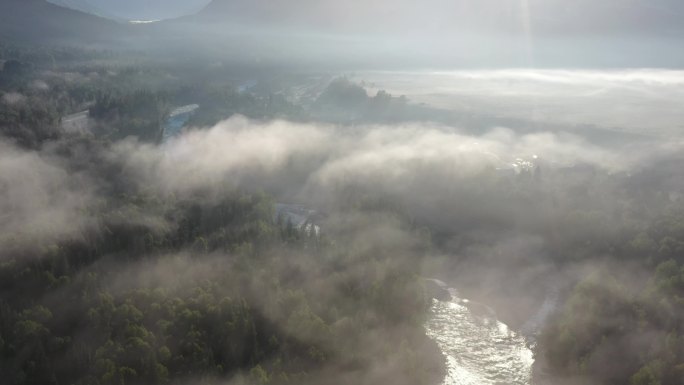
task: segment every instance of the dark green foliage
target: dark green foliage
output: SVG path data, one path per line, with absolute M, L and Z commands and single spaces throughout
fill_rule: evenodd
M 286 118 L 290 120 L 303 120 L 306 116 L 302 108 L 288 101 L 284 96 L 270 92 L 263 94 L 255 94 L 248 92 L 238 92 L 234 87 L 207 85 L 202 87 L 192 86 L 184 86 L 175 92 L 178 97 L 178 104 L 199 104 L 200 108 L 190 121 L 189 125 L 202 127 L 211 126 L 236 114 L 243 115 L 249 118 L 261 119 Z
M 378 91 L 375 96 L 369 97 L 364 87 L 345 78 L 340 78 L 332 81 L 315 102 L 312 107 L 312 114 L 317 118 L 329 121 L 343 123 L 366 122 L 389 122 L 419 120 L 423 118 L 409 107 L 405 96 L 395 97 L 383 90 Z
M 656 220 L 644 231 L 637 234 L 624 250 L 625 258 L 641 256 L 641 263 L 652 268 L 653 272 L 646 282 L 640 282 L 644 277 L 619 277 L 609 270 L 597 272 L 576 287 L 562 310 L 546 328 L 539 342 L 539 354 L 548 362 L 549 368 L 553 373 L 572 376 L 581 375 L 594 379 L 600 384 L 665 385 L 684 385 L 684 255 L 680 246 L 684 238 L 681 215 L 676 209 Z
M 316 383 L 322 367 L 351 367 L 357 371 L 372 370 L 375 360 L 398 354 L 406 363 L 406 381 L 427 382 L 440 372 L 432 367 L 440 356 L 429 348 L 421 327 L 429 301 L 414 272 L 419 260 L 409 262 L 369 251 L 355 254 L 320 237 L 311 236 L 274 221 L 273 204 L 268 196 L 224 190 L 220 200 L 207 200 L 201 195 L 182 200 L 129 190 L 93 209 L 101 228 L 96 236 L 84 236 L 84 240 L 54 244 L 38 255 L 9 257 L 0 266 L 0 373 L 6 384 L 158 384 L 221 380 L 239 377 L 247 383 Z M 151 214 L 167 219 L 164 228 L 156 228 L 141 220 Z M 401 339 L 366 340 L 370 329 L 373 335 L 401 335 Z
M 416 275 L 421 259 L 396 258 L 396 254 L 409 252 L 422 256 L 422 246 L 349 250 L 350 238 L 310 234 L 274 219 L 274 203 L 268 195 L 223 188 L 209 196 L 198 193 L 182 198 L 147 191 L 130 183 L 117 160 L 107 157 L 112 141 L 132 136 L 146 142 L 158 142 L 162 125 L 172 106 L 195 103 L 201 106 L 190 125 L 207 126 L 238 113 L 256 119 L 271 118 L 306 119 L 303 109 L 271 89 L 242 93 L 227 85 L 195 83 L 163 67 L 126 63 L 106 54 L 74 49 L 14 47 L 0 44 L 0 59 L 6 64 L 0 80 L 0 135 L 30 149 L 48 148 L 69 173 L 82 175 L 97 188 L 98 200 L 83 213 L 90 221 L 78 236 L 60 241 L 48 240 L 28 248 L 19 243 L 5 242 L 0 261 L 0 376 L 2 384 L 175 384 L 235 381 L 239 383 L 321 383 L 340 371 L 348 376 L 337 383 L 357 383 L 390 356 L 403 366 L 392 372 L 406 384 L 427 383 L 441 376 L 441 355 L 425 336 L 422 323 L 430 302 Z M 60 129 L 62 117 L 88 109 L 94 125 L 93 135 L 69 135 Z M 415 230 L 399 221 L 408 233 Z M 375 207 L 378 213 L 394 210 Z M 350 196 L 349 208 L 357 207 Z
M 44 141 L 58 138 L 60 133 L 59 128 L 60 115 L 57 106 L 54 102 L 42 100 L 38 97 L 31 96 L 27 98 L 19 93 L 14 96 L 8 95 L 0 95 L 9 98 L 17 98 L 16 103 L 4 103 L 0 104 L 0 135 L 13 139 L 21 146 L 32 148 L 36 147 Z
M 114 95 L 110 93 L 105 93 L 98 95 L 93 106 L 90 110 L 91 117 L 104 127 L 99 130 L 112 139 L 122 139 L 133 135 L 143 142 L 157 142 L 161 139 L 163 124 L 170 110 L 167 96 L 163 93 L 152 92 L 143 90 L 121 95 Z

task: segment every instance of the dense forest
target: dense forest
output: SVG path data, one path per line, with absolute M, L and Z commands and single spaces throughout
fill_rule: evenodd
M 419 330 L 429 299 L 409 264 L 384 256 L 349 252 L 324 237 L 307 236 L 287 225 L 275 226 L 273 219 L 273 203 L 265 196 L 226 191 L 219 202 L 199 206 L 198 199 L 178 201 L 128 191 L 104 203 L 101 211 L 92 214 L 100 229 L 97 234 L 82 234 L 83 240 L 43 245 L 22 254 L 21 240 L 6 240 L 2 266 L 1 340 L 2 372 L 8 384 L 109 384 L 207 383 L 228 378 L 240 378 L 247 383 L 321 383 L 326 375 L 314 371 L 320 363 L 346 371 L 346 376 L 362 375 L 377 357 L 392 357 L 397 383 L 420 383 L 434 377 L 435 354 Z M 164 232 L 145 222 L 150 209 L 167 221 Z M 320 292 L 332 284 L 335 292 Z M 376 334 L 372 340 L 367 339 L 370 331 Z
M 77 72 L 57 73 L 52 60 L 34 59 L 11 49 L 2 55 L 19 59 L 6 61 L 2 73 L 2 136 L 15 144 L 3 146 L 2 162 L 29 156 L 26 151 L 41 151 L 41 157 L 59 157 L 63 170 L 98 186 L 95 201 L 83 207 L 79 216 L 87 217 L 63 238 L 57 222 L 41 223 L 38 229 L 2 225 L 0 276 L 0 372 L 7 384 L 130 384 L 213 383 L 229 380 L 233 383 L 368 383 L 391 374 L 398 384 L 431 383 L 440 377 L 441 356 L 421 330 L 431 300 L 416 272 L 420 259 L 396 259 L 393 250 L 421 257 L 429 247 L 429 241 L 396 245 L 373 243 L 362 249 L 350 249 L 344 245 L 362 235 L 363 229 L 344 229 L 316 234 L 300 230 L 276 214 L 272 198 L 261 192 L 245 191 L 227 182 L 185 195 L 163 194 L 128 181 L 124 162 L 107 156 L 121 139 L 134 136 L 141 142 L 158 143 L 161 126 L 178 94 L 204 105 L 194 120 L 215 123 L 235 112 L 259 118 L 301 112 L 275 96 L 240 94 L 229 87 L 200 88 L 171 83 L 155 90 L 135 87 L 141 69 L 80 68 Z M 60 118 L 88 106 L 95 126 L 89 135 L 69 135 L 60 129 Z M 409 234 L 419 231 L 392 210 L 368 205 L 362 208 L 379 222 L 391 221 Z M 26 215 L 9 196 L 0 206 L 13 215 Z M 14 182 L 4 173 L 2 183 Z
M 535 355 L 534 384 L 684 385 L 684 201 L 678 192 L 683 160 L 676 150 L 625 170 L 608 163 L 636 157 L 641 147 L 629 147 L 625 157 L 568 135 L 568 145 L 534 125 L 522 134 L 508 130 L 483 131 L 502 119 L 457 116 L 381 90 L 372 92 L 351 77 L 295 74 L 277 75 L 170 63 L 138 53 L 0 44 L 0 376 L 6 384 L 437 384 L 445 377 L 445 358 L 423 327 L 438 294 L 424 278 L 437 277 L 496 309 L 497 317 L 519 328 L 552 289 L 559 292 L 559 304 L 537 335 L 528 336 Z M 162 144 L 164 126 L 173 108 L 190 104 L 200 106 L 189 120 L 186 136 Z M 317 232 L 296 224 L 276 210 L 283 201 L 295 201 L 316 211 Z M 87 110 L 90 127 L 82 133 L 63 129 L 65 117 Z M 537 160 L 537 148 L 559 153 L 561 161 Z M 531 157 L 503 160 L 510 147 Z M 469 129 L 449 130 L 453 122 L 473 124 Z M 315 84 L 302 92 L 302 77 Z
M 620 250 L 615 260 L 584 278 L 571 292 L 563 308 L 547 326 L 540 340 L 538 355 L 544 359 L 549 371 L 557 375 L 584 377 L 587 383 L 644 385 L 667 384 L 684 384 L 684 301 L 684 211 L 678 208 L 644 225 L 642 230 L 630 241 L 617 246 Z M 634 265 L 627 274 L 615 267 L 617 263 Z

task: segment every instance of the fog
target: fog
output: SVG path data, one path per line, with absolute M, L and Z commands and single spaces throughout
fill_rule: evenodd
M 636 262 L 616 265 L 608 249 L 598 248 L 600 255 L 573 245 L 609 242 L 635 230 L 625 223 L 644 218 L 638 213 L 645 207 L 660 210 L 648 191 L 654 186 L 639 180 L 665 161 L 681 164 L 682 140 L 658 134 L 651 139 L 622 145 L 600 145 L 574 133 L 560 131 L 523 133 L 502 126 L 475 135 L 466 127 L 453 127 L 427 122 L 410 122 L 390 125 L 372 124 L 348 126 L 326 123 L 299 123 L 282 120 L 261 121 L 235 116 L 212 127 L 188 127 L 184 133 L 162 144 L 142 143 L 133 137 L 101 147 L 85 146 L 66 138 L 35 150 L 24 150 L 4 140 L 1 167 L 3 218 L 2 258 L 41 258 L 41 250 L 54 244 L 102 238 L 114 225 L 145 229 L 156 234 L 172 233 L 179 224 L 152 203 L 137 208 L 112 200 L 116 190 L 214 206 L 225 199 L 226 191 L 264 191 L 278 201 L 301 204 L 325 214 L 319 223 L 326 235 L 352 249 L 356 255 L 391 255 L 394 262 L 414 267 L 414 274 L 448 280 L 469 296 L 496 308 L 498 315 L 515 326 L 530 320 L 548 290 L 567 290 L 589 273 L 608 269 L 616 275 L 648 276 Z M 100 284 L 116 298 L 134 289 L 163 287 L 171 293 L 182 293 L 199 280 L 213 280 L 225 273 L 237 280 L 219 289 L 226 293 L 242 292 L 256 309 L 283 333 L 305 344 L 325 346 L 329 340 L 314 329 L 302 328 L 286 314 L 274 313 L 266 283 L 273 271 L 299 270 L 296 281 L 283 281 L 315 294 L 316 301 L 337 307 L 355 306 L 334 288 L 350 276 L 365 277 L 358 262 L 347 261 L 337 268 L 336 278 L 325 278 L 309 259 L 293 268 L 291 251 L 268 250 L 259 263 L 263 277 L 238 275 L 240 261 L 226 262 L 227 254 L 215 253 L 198 261 L 189 251 L 125 265 L 116 256 L 109 256 L 94 265 L 95 271 L 106 270 L 110 280 Z M 395 376 L 404 358 L 372 349 L 376 341 L 404 335 L 401 327 L 370 329 L 358 336 L 367 348 L 369 367 L 357 372 L 323 364 L 310 372 L 310 383 L 321 383 L 332 374 L 346 382 L 370 383 Z M 675 192 L 681 191 L 680 173 L 662 175 L 657 182 Z M 613 80 L 613 74 L 585 73 L 584 82 L 596 77 L 595 88 Z M 523 72 L 532 89 L 550 73 Z M 431 237 L 407 228 L 402 215 L 413 225 L 430 229 Z M 659 87 L 672 86 L 653 73 Z M 401 216 L 381 214 L 389 207 Z M 483 81 L 498 77 L 511 75 L 498 72 Z M 676 84 L 678 78 L 660 75 Z
M 683 62 L 678 48 L 683 32 L 678 21 L 684 9 L 675 1 L 604 1 L 599 4 L 587 1 L 481 1 L 463 0 L 455 1 L 433 0 L 426 2 L 396 1 L 389 5 L 384 0 L 343 2 L 302 0 L 293 2 L 274 2 L 214 1 L 200 14 L 179 20 L 177 26 L 191 39 L 200 44 L 221 35 L 223 47 L 257 48 L 252 54 L 263 60 L 284 63 L 295 62 L 300 68 L 312 60 L 320 69 L 321 65 L 380 69 L 490 67 L 622 67 L 676 67 Z M 247 46 L 230 40 L 239 35 L 251 42 Z M 193 22 L 202 22 L 201 28 L 193 30 Z M 280 51 L 283 43 L 288 49 Z
M 521 133 L 505 127 L 494 127 L 481 134 L 471 134 L 467 128 L 451 127 L 429 122 L 391 125 L 357 125 L 353 127 L 322 123 L 297 123 L 281 120 L 261 122 L 237 116 L 210 127 L 195 127 L 163 144 L 153 145 L 130 139 L 113 143 L 93 154 L 91 148 L 70 151 L 67 159 L 59 155 L 64 144 L 52 144 L 39 152 L 25 151 L 5 142 L 2 173 L 5 234 L 9 231 L 20 239 L 44 236 L 73 236 L 90 219 L 87 213 L 110 192 L 110 184 L 123 183 L 139 190 L 179 199 L 195 197 L 199 191 L 209 201 L 218 199 L 226 187 L 267 192 L 280 201 L 305 204 L 336 217 L 351 194 L 391 200 L 415 221 L 447 233 L 467 230 L 487 239 L 537 248 L 542 238 L 530 234 L 558 224 L 574 210 L 593 210 L 616 214 L 632 204 L 640 205 L 646 202 L 629 203 L 642 185 L 623 190 L 625 184 L 638 183 L 636 177 L 670 159 L 677 161 L 684 145 L 680 138 L 657 136 L 651 139 L 619 145 L 596 144 L 577 134 L 564 131 Z M 97 172 L 102 161 L 120 170 L 116 179 L 104 180 Z M 674 174 L 671 180 L 658 181 L 677 191 L 681 186 Z M 568 192 L 578 188 L 588 190 L 580 201 Z M 571 228 L 565 230 L 588 237 L 589 228 Z M 94 156 L 98 163 L 82 169 Z M 511 195 L 511 188 L 519 190 L 520 196 Z M 145 224 L 164 222 L 162 217 Z M 541 173 L 541 179 L 532 179 L 535 173 Z
M 3 0 L 5 18 L 0 32 L 9 38 L 20 41 L 49 42 L 66 45 L 153 52 L 164 57 L 207 61 L 220 60 L 309 70 L 392 69 L 429 69 L 533 67 L 632 68 L 653 67 L 678 68 L 684 61 L 680 47 L 683 32 L 681 24 L 682 6 L 676 0 L 657 0 L 603 1 L 599 4 L 587 1 L 512 0 L 460 1 L 431 0 L 427 2 L 405 0 L 388 3 L 384 0 L 340 2 L 330 1 L 255 1 L 129 2 L 109 2 L 90 0 L 57 0 L 50 2 L 87 13 L 67 14 L 60 6 L 48 7 L 41 1 L 32 0 L 19 7 L 17 0 Z M 32 18 L 39 18 L 37 30 L 21 29 Z M 131 25 L 130 20 L 159 22 Z M 86 17 L 88 13 L 117 21 Z
M 172 1 L 0 0 L 0 375 L 8 384 L 185 385 L 349 384 L 448 385 L 681 385 L 684 378 L 684 109 L 683 5 L 678 0 L 578 1 L 545 0 L 313 1 Z
M 88 180 L 84 180 L 78 175 L 70 174 L 58 164 L 56 159 L 45 159 L 39 154 L 22 151 L 3 141 L 0 165 L 0 186 L 2 186 L 2 199 L 0 203 L 3 212 L 1 230 L 3 235 L 0 243 L 4 249 L 1 255 L 5 256 L 11 253 L 15 247 L 22 248 L 31 245 L 48 244 L 56 239 L 79 236 L 89 218 L 83 215 L 83 210 L 94 203 L 93 189 Z
M 562 125 L 565 130 L 573 130 L 587 125 L 644 136 L 677 137 L 681 136 L 684 118 L 683 92 L 684 72 L 676 70 L 646 69 L 631 70 L 514 69 L 510 70 L 463 70 L 447 72 L 422 71 L 406 72 L 371 72 L 354 74 L 356 79 L 372 84 L 372 90 L 383 89 L 395 95 L 405 95 L 414 101 L 459 113 L 510 118 L 553 125 Z

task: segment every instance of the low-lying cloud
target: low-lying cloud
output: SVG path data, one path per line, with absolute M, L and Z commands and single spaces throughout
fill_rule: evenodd
M 478 135 L 458 128 L 430 123 L 343 126 L 282 121 L 254 121 L 235 116 L 212 127 L 194 128 L 160 145 L 144 144 L 133 138 L 108 144 L 86 138 L 66 138 L 30 152 L 3 140 L 0 144 L 0 260 L 42 254 L 54 244 L 113 230 L 134 232 L 133 253 L 147 254 L 146 246 L 183 227 L 171 206 L 208 211 L 233 191 L 266 191 L 276 202 L 295 203 L 316 211 L 324 236 L 345 251 L 328 259 L 314 253 L 261 243 L 259 257 L 245 256 L 254 269 L 240 265 L 240 251 L 207 247 L 215 233 L 189 238 L 177 250 L 155 249 L 158 257 L 122 261 L 116 247 L 93 263 L 92 269 L 109 272 L 103 287 L 116 295 L 140 288 L 164 287 L 182 293 L 204 278 L 222 277 L 221 294 L 237 293 L 249 299 L 251 308 L 277 326 L 282 333 L 303 342 L 324 345 L 329 335 L 363 336 L 357 343 L 370 344 L 363 358 L 372 365 L 353 371 L 324 364 L 311 373 L 310 383 L 324 383 L 326 377 L 353 383 L 376 383 L 399 373 L 405 356 L 375 347 L 406 334 L 402 325 L 386 330 L 382 325 L 353 333 L 354 318 L 345 318 L 324 327 L 319 335 L 304 327 L 299 313 L 280 312 L 268 296 L 274 272 L 282 273 L 277 284 L 312 293 L 317 303 L 334 304 L 336 309 L 354 309 L 359 303 L 341 288 L 363 288 L 375 281 L 391 280 L 394 267 L 415 275 L 455 280 L 465 297 L 496 307 L 499 319 L 520 326 L 533 317 L 549 288 L 558 292 L 569 288 L 588 271 L 609 263 L 612 242 L 627 231 L 632 219 L 646 217 L 644 207 L 655 211 L 681 196 L 681 143 L 677 141 L 654 141 L 622 146 L 603 146 L 578 135 L 560 132 L 521 133 L 501 126 Z M 384 298 L 400 314 L 415 314 L 414 304 L 398 297 Z M 612 271 L 631 270 L 642 271 L 621 261 Z M 212 252 L 203 258 L 195 258 L 196 248 Z M 355 316 L 372 320 L 378 315 L 371 312 Z M 413 383 L 403 377 L 397 383 Z
M 445 172 L 453 178 L 472 176 L 485 170 L 513 168 L 518 158 L 543 160 L 545 164 L 561 166 L 588 164 L 606 171 L 625 171 L 642 161 L 648 154 L 628 155 L 592 144 L 578 136 L 564 133 L 538 133 L 521 135 L 507 128 L 497 128 L 479 136 L 466 134 L 454 128 L 425 123 L 388 126 L 335 127 L 330 125 L 294 123 L 284 121 L 258 122 L 236 117 L 222 122 L 211 128 L 191 131 L 160 146 L 144 145 L 131 140 L 116 144 L 110 155 L 124 164 L 126 172 L 134 179 L 169 192 L 181 192 L 227 182 L 238 186 L 242 181 L 259 175 L 265 180 L 292 171 L 292 167 L 305 167 L 307 172 L 307 184 L 324 186 L 345 181 L 398 183 L 410 180 L 425 172 Z
M 26 239 L 76 236 L 88 220 L 88 211 L 108 189 L 103 187 L 117 183 L 130 184 L 140 191 L 152 191 L 160 196 L 189 197 L 199 191 L 215 197 L 226 187 L 271 193 L 278 201 L 304 203 L 326 211 L 338 209 L 350 193 L 374 197 L 389 197 L 413 217 L 443 226 L 464 226 L 468 220 L 486 219 L 501 224 L 523 224 L 539 228 L 564 216 L 564 210 L 595 205 L 619 209 L 610 196 L 618 191 L 617 182 L 598 182 L 592 175 L 630 175 L 681 150 L 681 143 L 673 142 L 621 148 L 605 148 L 573 134 L 548 132 L 521 134 L 505 128 L 495 128 L 481 135 L 470 134 L 455 128 L 426 123 L 417 123 L 394 126 L 339 126 L 281 121 L 259 122 L 236 116 L 209 128 L 192 130 L 161 145 L 142 144 L 133 139 L 125 140 L 100 149 L 99 159 L 118 170 L 116 181 L 101 174 L 98 168 L 71 167 L 70 164 L 92 164 L 81 159 L 64 159 L 50 145 L 38 153 L 22 150 L 3 142 L 0 169 L 4 242 L 11 238 Z M 166 220 L 153 213 L 144 213 L 135 217 L 140 224 L 164 230 Z M 523 174 L 543 180 L 510 184 Z M 587 191 L 583 200 L 573 196 L 572 189 Z M 535 194 L 541 194 L 539 199 L 530 199 Z M 80 157 L 76 150 L 70 157 Z M 556 170 L 565 170 L 559 177 Z M 127 208 L 117 207 L 118 213 Z
M 0 256 L 13 247 L 40 246 L 49 246 L 50 242 L 72 237 L 77 237 L 88 221 L 87 209 L 94 204 L 96 198 L 91 181 L 84 176 L 72 173 L 60 166 L 60 162 L 43 154 L 21 150 L 8 143 L 0 142 L 0 235 L 0 246 L 4 249 Z
M 405 72 L 373 72 L 357 75 L 361 79 L 373 82 L 377 87 L 398 95 L 404 94 L 412 100 L 460 113 L 477 114 L 564 126 L 568 129 L 583 125 L 589 125 L 622 131 L 645 136 L 680 136 L 684 114 L 682 85 L 684 81 L 684 71 L 657 69 L 603 70 L 525 69 L 502 69 L 498 70 L 467 70 L 432 72 L 427 71 Z

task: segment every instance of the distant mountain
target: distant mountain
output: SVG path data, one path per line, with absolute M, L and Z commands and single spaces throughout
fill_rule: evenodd
M 169 30 L 187 31 L 174 36 L 191 36 L 196 39 L 189 46 L 216 52 L 240 52 L 244 58 L 250 55 L 257 61 L 283 61 L 295 63 L 333 62 L 353 65 L 385 67 L 389 65 L 414 66 L 476 66 L 499 67 L 514 66 L 645 67 L 677 67 L 684 64 L 684 55 L 680 48 L 684 42 L 684 0 L 364 0 L 213 0 L 199 13 L 168 22 Z
M 100 46 L 110 48 L 138 49 L 188 58 L 201 56 L 246 62 L 301 63 L 330 63 L 381 67 L 394 63 L 409 66 L 519 66 L 535 65 L 562 66 L 678 66 L 684 62 L 684 56 L 680 48 L 684 39 L 684 0 L 345 0 L 214 0 L 195 14 L 157 23 L 133 25 L 104 18 L 130 19 L 131 12 L 157 12 L 164 1 L 168 6 L 164 12 L 174 12 L 190 5 L 179 0 L 49 0 L 62 6 L 43 0 L 0 0 L 0 41 L 27 41 Z M 192 0 L 193 4 L 202 4 L 209 0 Z
M 121 16 L 101 8 L 96 4 L 89 0 L 46 0 L 50 3 L 63 7 L 79 11 L 104 18 L 121 22 L 125 22 L 129 20 Z
M 491 0 L 346 0 L 213 0 L 206 8 L 193 17 L 195 20 L 247 24 L 255 23 L 278 27 L 284 26 L 325 31 L 351 33 L 374 32 L 390 34 L 403 32 L 409 34 L 456 32 L 497 33 L 508 34 L 512 32 L 526 33 L 530 31 L 540 35 L 613 35 L 617 34 L 640 35 L 667 35 L 675 37 L 684 30 L 684 1 L 678 0 L 519 0 L 513 1 Z
M 76 44 L 91 44 L 112 43 L 123 39 L 131 32 L 125 25 L 93 15 L 55 5 L 43 0 L 0 0 L 0 38 L 7 41 L 20 42 Z
M 125 21 L 134 20 L 158 20 L 175 18 L 195 13 L 202 9 L 210 0 L 101 0 L 48 0 L 49 2 L 73 9 L 115 20 Z

